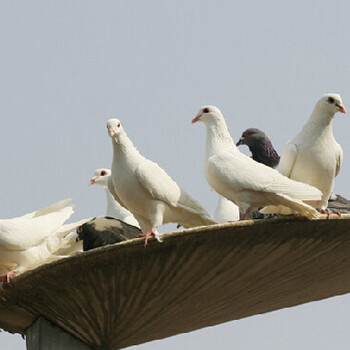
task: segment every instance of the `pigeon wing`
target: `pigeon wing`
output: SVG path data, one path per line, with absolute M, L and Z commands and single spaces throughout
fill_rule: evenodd
M 193 199 L 183 190 L 176 183 L 159 165 L 149 160 L 145 159 L 138 167 L 135 173 L 138 181 L 153 199 L 162 201 L 173 207 L 180 207 L 194 213 L 210 217 L 210 215 L 198 202 Z
M 25 250 L 38 245 L 45 239 L 52 234 L 54 234 L 73 213 L 73 209 L 72 206 L 68 206 L 58 211 L 36 217 L 28 218 L 24 217 L 11 219 L 6 219 L 0 220 L 0 246 L 8 250 Z
M 37 217 L 49 214 L 59 210 L 63 208 L 71 202 L 72 200 L 71 198 L 67 198 L 69 199 L 62 200 L 55 203 L 45 208 L 37 210 L 31 213 L 26 214 L 22 216 L 20 216 L 20 218 L 27 219 L 35 217 Z
M 340 145 L 338 145 L 339 147 L 339 149 L 336 161 L 336 168 L 335 175 L 336 177 L 339 173 L 340 169 L 343 159 L 343 151 Z
M 112 195 L 115 200 L 122 206 L 125 208 L 126 208 L 123 203 L 120 199 L 120 198 L 117 194 L 114 188 L 114 187 L 111 176 L 108 179 L 108 189 Z
M 321 198 L 321 192 L 317 189 L 309 185 L 294 181 L 282 175 L 276 170 L 257 162 L 246 156 L 239 153 L 227 151 L 223 151 L 218 154 L 214 155 L 208 159 L 208 170 L 211 176 L 217 177 L 220 182 L 226 187 L 230 187 L 236 192 L 244 190 L 249 190 L 261 192 L 265 192 L 288 195 L 303 200 L 317 200 Z M 239 163 L 239 167 L 234 165 Z
M 284 147 L 282 154 L 280 158 L 280 161 L 277 167 L 277 170 L 283 175 L 289 177 L 296 161 L 298 150 L 297 152 L 297 147 L 295 144 L 289 143 Z

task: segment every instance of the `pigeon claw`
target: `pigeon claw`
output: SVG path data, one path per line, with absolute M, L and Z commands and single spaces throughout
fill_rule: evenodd
M 247 214 L 246 213 L 242 213 L 241 212 L 239 221 L 243 221 L 246 220 Z
M 323 209 L 319 212 L 322 214 L 326 214 L 327 215 L 327 219 L 328 219 L 330 215 L 334 214 L 338 215 L 339 218 L 341 215 L 340 211 L 330 211 L 327 209 Z
M 0 282 L 2 282 L 2 287 L 6 289 L 7 287 L 8 289 L 11 278 L 15 276 L 17 272 L 15 271 L 11 271 L 2 276 L 0 276 Z
M 146 247 L 148 243 L 149 238 L 153 236 L 153 237 L 157 238 L 156 229 L 154 226 L 151 231 L 146 234 L 140 234 L 138 235 L 139 239 L 141 237 L 145 237 L 145 242 L 144 246 Z
M 150 232 L 146 234 L 139 234 L 138 237 L 145 237 L 145 241 L 144 246 L 146 247 L 148 243 L 149 238 L 153 236 L 156 237 L 156 234 L 154 232 Z

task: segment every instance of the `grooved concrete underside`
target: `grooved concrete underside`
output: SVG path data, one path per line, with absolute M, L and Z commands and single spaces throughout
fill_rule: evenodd
M 340 219 L 310 221 L 299 218 L 259 220 L 196 228 L 167 234 L 162 244 L 152 240 L 145 249 L 141 238 L 87 252 L 37 268 L 13 279 L 11 288 L 0 291 L 0 327 L 11 332 L 25 333 L 27 328 L 41 315 L 93 348 L 117 349 L 253 315 L 350 292 L 350 215 L 343 215 Z

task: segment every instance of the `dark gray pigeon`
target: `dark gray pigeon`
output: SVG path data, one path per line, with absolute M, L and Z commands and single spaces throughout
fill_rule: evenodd
M 120 220 L 109 217 L 95 217 L 86 223 L 78 227 L 77 232 L 78 236 L 77 240 L 83 240 L 83 250 L 85 251 L 93 249 L 99 247 L 112 244 L 118 243 L 127 240 L 136 238 L 142 233 L 140 229 L 134 226 L 128 224 Z
M 250 128 L 245 130 L 236 145 L 237 146 L 244 144 L 248 146 L 252 154 L 252 158 L 256 161 L 260 163 L 264 164 L 270 167 L 274 168 L 278 165 L 280 158 L 278 154 L 274 148 L 269 138 L 265 134 L 264 132 L 256 128 Z

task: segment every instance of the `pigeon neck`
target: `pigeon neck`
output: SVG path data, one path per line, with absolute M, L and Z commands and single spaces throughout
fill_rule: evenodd
M 231 147 L 236 148 L 236 147 L 227 129 L 226 123 L 223 121 L 217 121 L 214 123 L 207 123 L 207 136 L 206 153 L 207 158 L 216 152 L 221 150 L 228 145 Z
M 264 152 L 265 152 L 266 146 L 266 144 L 265 139 L 259 138 L 249 144 L 248 143 L 249 150 L 250 150 L 252 154 L 254 159 L 255 159 L 254 155 L 258 155 Z
M 113 140 L 113 145 L 114 157 L 115 157 L 117 161 L 122 159 L 126 159 L 130 160 L 135 158 L 136 157 L 141 156 L 140 154 L 136 148 L 126 134 L 123 134 L 119 136 L 118 142 L 115 141 L 117 140 Z
M 316 105 L 306 125 L 304 126 L 308 126 L 314 130 L 315 129 L 323 129 L 328 128 L 332 131 L 332 121 L 335 113 L 334 113 L 330 111 L 326 110 L 320 106 Z
M 264 164 L 271 167 L 274 167 L 278 165 L 280 157 L 274 148 L 269 138 L 265 137 L 264 139 L 258 139 L 255 144 L 250 145 L 249 147 L 252 154 L 252 158 L 256 161 Z

